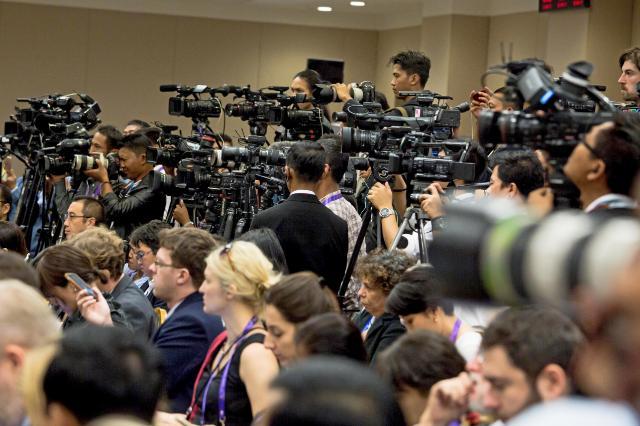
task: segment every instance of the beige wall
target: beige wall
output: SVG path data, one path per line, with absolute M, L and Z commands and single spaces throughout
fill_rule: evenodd
M 332 29 L 167 16 L 5 3 L 0 3 L 0 54 L 3 59 L 0 68 L 0 116 L 6 117 L 12 112 L 16 97 L 37 96 L 56 91 L 62 93 L 77 91 L 86 93 L 98 100 L 103 110 L 102 121 L 122 127 L 128 119 L 135 117 L 178 124 L 186 131 L 191 127 L 189 119 L 172 117 L 167 114 L 168 94 L 159 92 L 158 85 L 168 83 L 220 85 L 225 84 L 250 84 L 256 88 L 268 85 L 289 85 L 292 75 L 305 68 L 308 57 L 345 60 L 345 81 L 359 81 L 373 78 L 377 65 L 378 32 L 373 31 Z M 227 119 L 227 132 L 234 134 L 236 129 L 248 130 L 238 119 Z M 219 131 L 223 124 L 214 123 Z
M 386 61 L 396 52 L 406 49 L 420 49 L 432 58 L 432 70 L 427 88 L 453 97 L 452 105 L 465 101 L 470 90 L 480 86 L 479 77 L 487 66 L 500 63 L 500 44 L 513 45 L 513 58 L 539 57 L 549 62 L 559 75 L 570 61 L 587 58 L 596 66 L 592 81 L 609 86 L 607 95 L 617 100 L 618 54 L 630 45 L 640 45 L 640 0 L 612 0 L 593 0 L 591 10 L 541 14 L 531 12 L 489 17 L 454 15 L 424 18 L 420 26 L 384 31 L 349 30 L 270 24 L 57 7 L 0 2 L 0 119 L 12 113 L 16 97 L 37 96 L 52 92 L 84 91 L 99 101 L 103 109 L 102 121 L 120 126 L 133 117 L 179 124 L 187 131 L 191 125 L 189 119 L 170 117 L 167 113 L 168 94 L 159 93 L 158 86 L 165 83 L 204 84 L 215 86 L 223 84 L 287 85 L 294 73 L 304 68 L 308 57 L 345 60 L 345 81 L 374 80 L 393 106 L 394 101 L 389 82 L 391 73 Z M 247 127 L 236 119 L 228 119 L 226 130 L 232 134 Z M 504 84 L 500 78 L 489 79 L 489 86 L 494 88 Z M 466 117 L 461 133 L 470 134 Z M 223 123 L 214 122 L 219 131 Z

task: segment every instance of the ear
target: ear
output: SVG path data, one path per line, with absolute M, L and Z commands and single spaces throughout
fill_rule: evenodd
M 24 361 L 26 356 L 26 352 L 24 348 L 18 345 L 14 344 L 7 344 L 4 349 L 4 356 L 10 363 L 12 369 L 15 373 L 17 375 L 24 365 Z
M 232 300 L 235 296 L 237 293 L 237 288 L 235 284 L 232 283 L 231 282 L 225 290 L 224 289 L 225 297 L 228 300 Z
M 92 217 L 88 218 L 87 219 L 87 224 L 90 226 L 96 226 L 96 219 Z
M 330 176 L 331 170 L 331 168 L 329 164 L 325 164 L 324 167 L 323 173 L 322 175 L 322 179 L 324 179 Z
M 605 174 L 606 170 L 606 165 L 602 159 L 596 159 L 593 164 L 590 170 L 587 174 L 587 178 L 589 181 L 593 181 L 601 179 L 607 179 Z
M 1 212 L 3 216 L 8 214 L 10 210 L 11 206 L 9 203 L 3 203 L 2 205 Z
M 177 276 L 176 282 L 179 286 L 187 283 L 191 279 L 189 271 L 185 268 L 180 268 L 179 271 L 178 278 Z
M 51 402 L 47 407 L 47 424 L 51 426 L 80 426 L 80 422 L 78 420 L 66 407 L 61 404 L 56 402 Z
M 417 85 L 420 83 L 420 79 L 419 75 L 414 73 L 409 76 L 409 83 L 412 85 Z
M 520 195 L 519 189 L 518 189 L 516 184 L 512 182 L 508 186 L 508 195 L 510 198 L 514 198 Z
M 543 401 L 547 401 L 556 399 L 566 394 L 569 386 L 569 380 L 566 373 L 563 368 L 556 364 L 547 364 L 536 378 L 536 388 Z

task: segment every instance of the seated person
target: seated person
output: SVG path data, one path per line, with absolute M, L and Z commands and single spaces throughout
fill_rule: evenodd
M 13 201 L 11 189 L 7 186 L 3 184 L 0 184 L 0 221 L 8 221 L 12 208 Z
M 435 332 L 449 339 L 467 362 L 474 360 L 478 353 L 482 339 L 482 335 L 473 329 L 454 314 L 454 306 L 452 301 L 442 296 L 443 285 L 439 280 L 436 273 L 431 267 L 420 265 L 404 273 L 387 298 L 385 307 L 388 312 L 399 316 L 401 321 L 408 331 L 419 330 L 426 330 Z
M 371 364 L 375 362 L 377 354 L 389 346 L 406 331 L 398 316 L 385 311 L 385 302 L 390 292 L 399 281 L 402 274 L 415 263 L 415 259 L 398 250 L 390 251 L 379 249 L 370 253 L 358 261 L 355 272 L 357 277 L 361 284 L 358 296 L 364 309 L 354 317 L 354 323 L 361 331 Z
M 136 228 L 130 235 L 129 240 L 130 250 L 132 250 L 138 268 L 146 278 L 146 281 L 141 279 L 137 280 L 136 284 L 150 300 L 154 306 L 160 306 L 161 303 L 155 299 L 152 292 L 154 284 L 153 282 L 154 272 L 152 268 L 155 261 L 157 252 L 159 248 L 159 235 L 162 230 L 167 229 L 171 229 L 171 225 L 159 220 L 153 220 Z
M 357 327 L 343 315 L 335 312 L 329 312 L 312 317 L 296 327 L 294 338 L 296 357 L 299 360 L 318 355 L 324 355 L 348 358 L 363 363 L 368 363 L 368 356 L 364 346 L 361 334 Z
M 0 249 L 20 254 L 24 258 L 28 252 L 24 235 L 19 226 L 11 222 L 4 222 L 0 221 Z
M 65 237 L 69 239 L 89 228 L 105 224 L 105 212 L 104 207 L 98 199 L 86 196 L 79 196 L 74 199 L 69 206 L 64 221 L 64 227 Z
M 376 367 L 395 389 L 397 399 L 403 411 L 407 424 L 412 425 L 416 424 L 425 408 L 431 387 L 437 382 L 458 376 L 465 368 L 465 361 L 450 340 L 444 336 L 427 331 L 421 330 L 404 334 L 380 355 Z

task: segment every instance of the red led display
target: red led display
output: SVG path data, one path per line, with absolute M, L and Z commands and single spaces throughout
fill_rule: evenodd
M 590 8 L 590 0 L 539 0 L 539 11 L 542 12 L 572 9 L 583 8 Z

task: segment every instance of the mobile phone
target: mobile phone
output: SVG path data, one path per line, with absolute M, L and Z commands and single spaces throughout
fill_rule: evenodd
M 95 292 L 80 276 L 75 273 L 65 273 L 64 275 L 66 279 L 73 283 L 79 290 L 86 290 L 89 295 L 97 299 Z

